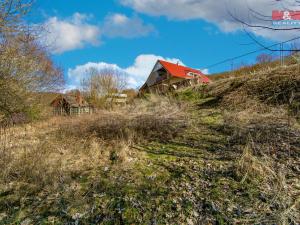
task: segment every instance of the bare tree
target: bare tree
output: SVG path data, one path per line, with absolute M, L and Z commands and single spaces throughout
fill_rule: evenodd
M 249 66 L 246 62 L 242 61 L 237 65 L 237 69 L 240 69 L 245 68 Z
M 84 92 L 93 104 L 98 105 L 97 101 L 98 102 L 102 103 L 103 99 L 111 96 L 116 93 L 122 92 L 127 86 L 126 74 L 118 69 L 107 68 L 99 69 L 95 68 L 91 68 L 87 73 L 87 78 L 81 80 L 81 86 Z
M 21 27 L 25 25 L 21 22 L 23 22 L 23 16 L 27 14 L 30 9 L 33 2 L 32 0 L 2 0 L 0 3 L 0 32 L 1 36 L 6 35 L 12 35 L 18 33 L 22 31 Z
M 295 54 L 299 52 L 298 50 L 300 49 L 300 45 L 299 42 L 292 42 L 290 45 L 290 51 L 291 49 L 290 54 L 291 55 Z
M 30 7 L 31 1 L 15 0 L 5 0 L 0 3 L 0 113 L 6 117 L 9 117 L 16 113 L 25 112 L 29 110 L 35 103 L 35 97 L 37 92 L 46 91 L 50 91 L 59 89 L 63 83 L 63 78 L 61 70 L 55 66 L 47 52 L 37 40 L 35 33 L 31 32 L 31 28 L 25 29 L 23 18 Z
M 273 56 L 269 54 L 263 53 L 261 54 L 259 54 L 256 58 L 256 62 L 261 64 L 262 63 L 268 63 L 273 61 Z

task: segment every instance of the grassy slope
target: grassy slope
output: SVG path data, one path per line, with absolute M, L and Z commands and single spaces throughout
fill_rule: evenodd
M 273 68 L 280 67 L 280 62 L 279 60 L 275 60 L 275 61 L 263 63 L 259 63 L 251 65 L 242 66 L 241 68 L 236 69 L 233 71 L 224 72 L 217 74 L 213 74 L 213 75 L 209 77 L 214 81 L 221 79 L 232 77 L 243 77 L 246 75 L 248 76 L 252 74 L 260 73 L 261 71 L 268 70 Z M 293 56 L 289 56 L 284 59 L 284 64 L 287 66 L 295 65 L 298 63 L 297 62 L 296 58 L 300 56 L 295 55 Z
M 21 146 L 14 146 L 28 153 L 8 155 L 7 161 L 2 160 L 4 174 L 1 179 L 0 194 L 0 221 L 4 224 L 32 223 L 37 224 L 64 224 L 68 222 L 78 224 L 259 224 L 292 224 L 299 220 L 299 149 L 297 144 L 299 129 L 297 120 L 292 117 L 293 125 L 289 127 L 289 132 L 295 134 L 296 142 L 289 141 L 289 153 L 285 149 L 286 143 L 273 138 L 271 130 L 265 130 L 270 126 L 269 121 L 280 124 L 278 117 L 286 121 L 286 108 L 284 103 L 279 105 L 267 104 L 248 93 L 250 106 L 237 97 L 233 105 L 232 96 L 246 96 L 244 92 L 239 89 L 241 80 L 224 80 L 206 88 L 187 89 L 177 93 L 178 102 L 170 105 L 164 102 L 157 109 L 165 108 L 168 113 L 184 110 L 183 119 L 189 122 L 182 127 L 181 117 L 168 118 L 162 117 L 157 118 L 148 112 L 150 125 L 145 118 L 130 116 L 133 111 L 108 114 L 112 121 L 99 125 L 108 118 L 102 115 L 98 118 L 81 118 L 66 122 L 55 121 L 32 127 L 30 135 L 24 134 Z M 125 113 L 130 119 L 130 129 L 122 119 Z M 130 134 L 135 132 L 142 140 L 127 136 L 128 128 Z M 188 105 L 174 110 L 179 101 Z M 252 85 L 243 80 L 243 91 Z M 142 131 L 151 126 L 153 134 Z M 286 135 L 279 127 L 275 134 Z M 13 135 L 19 135 L 23 128 L 19 128 Z M 150 112 L 158 106 L 149 105 Z M 171 136 L 164 127 L 177 135 Z M 262 132 L 264 137 L 252 135 Z M 156 127 L 152 127 L 152 121 L 156 121 Z M 274 118 L 274 112 L 281 114 Z M 11 171 L 6 167 L 15 167 Z M 275 151 L 269 154 L 270 148 Z

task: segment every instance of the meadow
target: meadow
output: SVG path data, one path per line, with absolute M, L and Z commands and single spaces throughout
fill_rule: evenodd
M 219 79 L 207 86 L 188 87 L 172 94 L 162 96 L 150 95 L 137 99 L 131 104 L 124 108 L 100 111 L 96 114 L 77 117 L 58 117 L 8 128 L 1 128 L 0 175 L 0 224 L 190 224 L 298 224 L 300 220 L 300 130 L 299 117 L 300 97 L 299 93 L 300 81 L 298 66 L 293 65 L 285 68 L 268 69 L 254 75 L 227 77 Z

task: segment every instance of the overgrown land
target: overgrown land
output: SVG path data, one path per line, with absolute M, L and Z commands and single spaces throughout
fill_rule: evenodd
M 209 224 L 300 224 L 300 113 L 300 74 L 298 65 L 292 65 L 287 67 L 274 69 L 265 69 L 258 73 L 220 79 L 209 85 L 184 89 L 169 96 L 149 96 L 139 99 L 126 108 L 113 111 L 102 111 L 95 115 L 72 118 L 54 118 L 44 121 L 9 129 L 1 142 L 0 172 L 0 223 L 5 224 Z

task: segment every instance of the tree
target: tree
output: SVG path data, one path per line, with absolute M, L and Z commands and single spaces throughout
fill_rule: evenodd
M 269 54 L 263 53 L 259 55 L 256 57 L 256 62 L 260 64 L 264 63 L 268 63 L 273 61 L 273 56 Z
M 248 67 L 249 66 L 246 62 L 242 61 L 240 63 L 236 65 L 236 70 L 242 69 Z
M 38 41 L 37 33 L 32 31 L 31 28 L 25 29 L 23 18 L 29 9 L 31 2 L 19 0 L 6 0 L 0 3 L 0 114 L 5 117 L 11 117 L 17 113 L 29 113 L 36 103 L 36 92 L 53 91 L 59 89 L 63 83 L 63 78 L 61 70 L 54 65 L 45 48 Z
M 118 69 L 108 68 L 99 69 L 95 68 L 91 68 L 87 73 L 87 78 L 81 80 L 81 86 L 89 101 L 93 104 L 97 106 L 102 105 L 106 98 L 112 96 L 113 94 L 121 92 L 127 87 L 126 74 Z
M 290 50 L 290 55 L 293 55 L 299 53 L 300 46 L 299 42 L 293 42 L 290 44 L 290 48 L 291 52 Z

